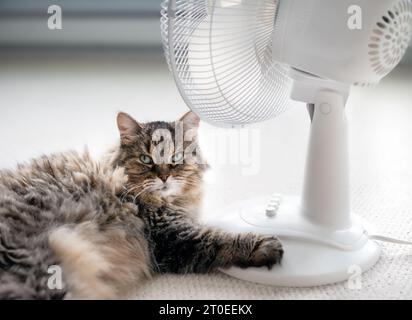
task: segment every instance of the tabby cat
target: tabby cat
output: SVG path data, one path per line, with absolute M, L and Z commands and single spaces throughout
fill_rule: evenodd
M 118 299 L 131 297 L 143 282 L 158 273 L 206 273 L 219 268 L 261 266 L 271 267 L 280 262 L 283 252 L 279 240 L 275 237 L 252 234 L 233 234 L 201 225 L 196 220 L 202 194 L 202 177 L 207 167 L 201 155 L 197 141 L 197 130 L 200 118 L 190 111 L 177 122 L 163 122 L 139 123 L 125 113 L 118 113 L 117 122 L 120 133 L 119 144 L 99 162 L 93 161 L 87 151 L 83 154 L 72 152 L 40 157 L 11 171 L 0 171 L 0 299 Z M 59 285 L 54 270 L 61 270 L 61 285 Z

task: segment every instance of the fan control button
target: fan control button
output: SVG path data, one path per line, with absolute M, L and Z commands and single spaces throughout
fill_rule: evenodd
M 322 103 L 320 106 L 320 111 L 323 115 L 327 115 L 331 113 L 332 109 L 331 105 L 328 103 Z
M 269 217 L 274 217 L 276 216 L 282 201 L 282 197 L 279 195 L 276 194 L 271 197 L 267 207 L 266 210 L 266 216 Z

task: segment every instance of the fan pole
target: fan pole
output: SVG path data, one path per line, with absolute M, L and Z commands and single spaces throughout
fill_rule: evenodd
M 335 230 L 345 229 L 351 226 L 350 211 L 349 164 L 347 129 L 347 123 L 345 111 L 345 100 L 343 95 L 338 92 L 330 90 L 321 90 L 316 94 L 312 119 L 304 185 L 302 200 L 303 215 L 314 223 Z
M 346 280 L 351 276 L 350 269 L 355 267 L 363 272 L 371 268 L 379 260 L 380 247 L 370 239 L 364 226 L 364 221 L 350 212 L 349 165 L 346 111 L 345 104 L 349 89 L 321 79 L 315 79 L 316 83 L 295 80 L 292 95 L 297 101 L 308 101 L 313 108 L 310 112 L 312 119 L 304 185 L 302 197 L 287 196 L 279 195 L 271 199 L 275 204 L 275 214 L 268 214 L 269 205 L 264 197 L 258 197 L 240 202 L 222 211 L 222 217 L 227 216 L 214 222 L 216 226 L 232 231 L 277 235 L 281 239 L 285 252 L 282 264 L 269 271 L 263 268 L 250 268 L 246 269 L 232 268 L 223 271 L 228 274 L 240 279 L 266 284 L 305 287 L 332 283 Z

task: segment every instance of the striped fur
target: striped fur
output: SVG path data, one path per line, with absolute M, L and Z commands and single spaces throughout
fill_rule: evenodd
M 248 234 L 232 234 L 202 226 L 196 220 L 202 193 L 202 176 L 207 167 L 202 161 L 195 163 L 145 164 L 140 161 L 142 153 L 153 155 L 156 144 L 152 139 L 154 131 L 159 128 L 175 131 L 176 123 L 156 122 L 141 124 L 125 114 L 119 114 L 118 123 L 121 136 L 119 146 L 115 148 L 100 162 L 94 161 L 87 151 L 83 154 L 72 152 L 41 157 L 10 171 L 0 171 L 0 299 L 60 299 L 64 298 L 99 299 L 116 299 L 130 297 L 144 281 L 148 280 L 156 273 L 172 272 L 177 273 L 206 272 L 235 265 L 240 267 L 259 266 L 270 267 L 281 260 L 283 251 L 277 238 Z M 50 266 L 60 266 L 63 272 L 63 287 L 56 289 L 49 286 Z M 190 113 L 182 118 L 184 132 L 197 128 L 199 122 L 197 117 Z M 201 161 L 201 155 L 195 137 L 191 144 L 198 156 Z M 166 181 L 164 187 L 159 181 L 159 177 Z M 185 142 L 183 146 L 188 149 L 189 143 Z

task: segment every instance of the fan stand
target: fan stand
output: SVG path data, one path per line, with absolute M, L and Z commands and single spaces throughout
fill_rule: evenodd
M 232 268 L 222 271 L 227 274 L 240 279 L 270 285 L 303 287 L 321 285 L 343 281 L 355 276 L 371 268 L 379 260 L 380 248 L 376 243 L 369 239 L 362 220 L 351 213 L 350 208 L 349 183 L 349 165 L 345 103 L 349 88 L 333 82 L 324 80 L 293 70 L 291 77 L 295 79 L 292 91 L 292 99 L 309 102 L 312 121 L 304 187 L 302 198 L 274 195 L 268 198 L 264 197 L 249 200 L 224 209 L 220 216 L 225 217 L 212 224 L 234 232 L 254 232 L 269 235 L 277 235 L 283 243 L 285 253 L 281 265 L 275 266 L 270 270 L 266 268 L 250 268 L 246 269 Z

